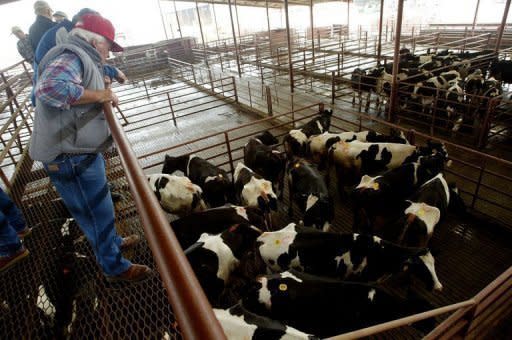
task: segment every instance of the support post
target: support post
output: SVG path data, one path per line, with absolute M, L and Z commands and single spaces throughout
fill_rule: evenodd
M 236 56 L 237 66 L 239 77 L 241 77 L 241 74 L 240 61 L 237 43 L 236 35 L 233 17 L 232 9 L 231 0 L 228 0 L 228 2 L 230 17 L 232 29 L 234 45 L 235 45 L 235 52 Z
M 163 26 L 166 39 L 167 40 L 169 40 L 166 27 L 164 18 L 161 7 L 160 2 L 160 0 L 157 0 L 157 2 Z
M 273 116 L 272 100 L 271 95 L 271 90 L 269 86 L 265 86 L 266 97 L 267 103 L 268 114 L 269 116 Z
M 399 63 L 397 62 L 399 59 L 400 42 L 402 23 L 404 0 L 398 0 L 398 6 L 396 20 L 396 27 L 395 40 L 392 76 L 392 85 L 388 115 L 388 120 L 392 121 L 397 100 L 398 89 L 397 82 L 398 69 Z
M 312 61 L 314 65 L 315 59 L 315 52 L 314 33 L 314 15 L 313 0 L 310 0 L 310 20 L 311 38 L 312 57 Z
M 380 9 L 379 28 L 378 42 L 377 51 L 377 64 L 380 64 L 381 54 L 382 33 L 383 16 L 383 12 L 384 0 L 381 0 L 380 5 Z M 386 27 L 386 36 L 387 34 L 387 25 Z
M 238 95 L 237 90 L 235 79 L 233 76 L 231 77 L 233 84 L 233 89 L 235 98 L 235 102 L 238 103 L 239 103 Z
M 170 111 L 172 116 L 173 122 L 175 127 L 177 127 L 177 123 L 175 115 L 172 104 L 169 92 L 165 93 L 167 94 L 168 102 L 170 107 Z
M 272 46 L 271 31 L 270 24 L 269 13 L 268 0 L 265 1 L 266 5 L 267 22 L 268 32 L 268 38 L 270 54 L 270 58 L 272 61 Z
M 200 14 L 198 6 L 198 1 L 196 0 L 195 3 L 196 5 L 196 9 L 198 20 L 200 31 L 203 48 L 203 57 L 206 67 L 209 67 L 207 58 L 206 47 L 202 25 Z
M 347 3 L 347 37 L 349 37 L 350 29 L 350 0 L 348 0 Z
M 332 71 L 331 74 L 331 104 L 334 104 L 335 98 L 335 71 Z
M 474 32 L 477 20 L 478 12 L 479 8 L 480 0 L 477 0 L 477 4 L 476 5 L 474 17 L 472 27 L 472 37 L 474 34 Z
M 220 41 L 220 38 L 218 29 L 218 25 L 216 17 L 215 5 L 213 1 L 213 0 L 211 2 L 213 14 L 215 26 L 216 29 L 217 41 Z
M 502 20 L 501 25 L 499 28 L 497 38 L 495 49 L 495 52 L 499 52 L 498 51 L 500 47 L 503 35 L 504 29 L 505 28 L 509 10 L 511 2 L 511 0 L 507 0 L 504 11 Z
M 293 68 L 291 50 L 291 41 L 290 34 L 289 15 L 288 4 L 288 0 L 284 0 L 285 7 L 286 25 L 287 38 L 288 54 L 289 69 L 290 81 L 290 89 L 293 94 L 294 91 L 294 81 Z
M 174 8 L 177 22 L 179 34 L 180 34 L 180 38 L 183 38 L 182 32 L 179 19 L 178 12 L 177 14 L 176 2 L 177 1 L 173 0 Z

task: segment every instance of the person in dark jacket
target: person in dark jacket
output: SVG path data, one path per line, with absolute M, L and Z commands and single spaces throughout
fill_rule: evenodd
M 105 87 L 105 81 L 102 66 L 111 51 L 123 51 L 121 47 L 114 41 L 115 30 L 110 21 L 98 15 L 86 14 L 81 17 L 69 34 L 65 43 L 57 45 L 46 54 L 39 66 L 39 76 L 36 86 L 36 100 L 35 117 L 29 153 L 32 159 L 41 161 L 50 179 L 62 198 L 65 204 L 89 242 L 108 281 L 139 281 L 149 277 L 153 271 L 145 265 L 133 264 L 121 255 L 121 250 L 134 245 L 140 240 L 136 234 L 121 239 L 115 228 L 115 212 L 107 181 L 103 152 L 108 150 L 112 144 L 112 137 L 103 110 L 103 103 L 112 103 L 117 106 L 118 99 L 111 89 Z
M 29 36 L 32 48 L 34 52 L 36 51 L 38 44 L 44 33 L 57 24 L 52 21 L 52 10 L 46 1 L 36 1 L 34 4 L 34 9 L 36 16 L 36 20 L 31 26 L 29 30 Z

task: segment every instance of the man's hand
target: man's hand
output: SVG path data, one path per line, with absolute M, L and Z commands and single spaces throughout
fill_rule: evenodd
M 124 84 L 128 79 L 124 73 L 120 70 L 116 68 L 117 70 L 117 76 L 115 78 L 120 84 Z
M 102 90 L 103 94 L 100 100 L 100 103 L 108 102 L 112 102 L 112 104 L 114 107 L 118 106 L 119 102 L 119 100 L 116 94 L 109 88 Z

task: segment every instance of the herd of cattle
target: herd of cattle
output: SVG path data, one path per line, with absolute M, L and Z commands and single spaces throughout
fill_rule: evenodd
M 500 60 L 490 51 L 454 53 L 447 50 L 436 53 L 428 53 L 416 56 L 410 53 L 408 49 L 402 49 L 400 53 L 399 67 L 397 77 L 399 84 L 398 97 L 401 109 L 425 113 L 435 110 L 441 124 L 455 132 L 463 126 L 471 127 L 476 120 L 483 118 L 491 99 L 498 97 L 502 94 L 502 83 L 512 83 L 512 61 L 506 60 Z M 354 105 L 358 94 L 360 105 L 363 92 L 367 93 L 365 108 L 365 112 L 368 112 L 372 93 L 377 94 L 376 109 L 380 115 L 381 109 L 381 104 L 385 104 L 391 93 L 392 73 L 392 63 L 387 63 L 370 69 L 364 69 L 356 68 L 351 75 L 351 85 L 353 92 L 352 104 Z
M 244 161 L 237 164 L 232 179 L 224 170 L 197 156 L 165 157 L 162 174 L 148 175 L 149 184 L 166 212 L 180 216 L 171 225 L 190 262 L 228 337 L 283 339 L 333 335 L 404 316 L 427 309 L 429 305 L 418 297 L 401 298 L 383 289 L 379 284 L 391 276 L 407 277 L 408 286 L 419 279 L 427 289 L 439 291 L 442 285 L 435 271 L 435 261 L 428 247 L 436 227 L 449 210 L 464 211 L 464 205 L 455 186 L 448 184 L 443 174 L 444 167 L 450 165 L 445 145 L 429 141 L 425 146 L 412 146 L 402 134 L 385 135 L 370 131 L 334 133 L 329 132 L 332 111 L 325 110 L 302 127 L 288 132 L 281 143 L 268 131 L 249 140 L 244 148 Z M 335 204 L 346 204 L 354 206 L 353 233 L 344 234 L 331 231 L 331 225 L 335 219 Z M 288 215 L 292 218 L 294 205 L 298 208 L 300 219 L 283 227 L 274 225 L 272 217 L 283 202 L 286 179 L 288 189 Z M 344 203 L 334 203 L 335 190 L 328 190 L 334 183 L 328 174 L 336 172 L 336 182 Z M 345 190 L 348 185 L 353 189 L 349 199 Z

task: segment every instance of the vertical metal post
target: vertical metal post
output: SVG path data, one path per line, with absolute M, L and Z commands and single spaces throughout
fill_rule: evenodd
M 198 20 L 200 31 L 203 48 L 203 58 L 205 63 L 207 67 L 209 67 L 207 57 L 206 50 L 206 46 L 203 32 L 201 19 L 199 10 L 198 6 L 198 2 L 197 0 L 195 1 L 196 7 L 196 9 Z
M 169 92 L 165 93 L 167 94 L 168 101 L 170 108 L 171 113 L 175 128 L 176 126 L 177 128 L 177 123 L 175 115 L 172 104 Z
M 252 99 L 251 92 L 250 81 L 246 82 L 248 83 L 248 90 L 249 100 L 250 106 L 252 109 Z
M 271 90 L 269 86 L 265 86 L 266 97 L 267 103 L 268 114 L 269 116 L 273 116 L 272 100 L 271 95 Z
M 486 161 L 484 158 L 482 166 L 480 168 L 479 176 L 477 184 L 473 197 L 471 205 L 471 208 L 474 208 L 476 201 L 478 197 L 479 192 L 482 180 L 486 166 Z
M 314 65 L 315 59 L 315 52 L 314 33 L 314 17 L 313 0 L 310 0 L 310 20 L 311 38 L 312 56 L 312 61 Z
M 495 53 L 496 52 L 499 50 L 501 43 L 503 35 L 504 30 L 506 23 L 511 2 L 511 0 L 507 0 L 504 11 L 502 20 L 501 25 L 499 28 L 497 38 L 495 49 Z
M 272 59 L 272 46 L 271 31 L 270 24 L 269 13 L 268 0 L 265 1 L 266 5 L 267 22 L 268 30 L 268 38 L 270 54 L 270 58 Z
M 331 104 L 334 104 L 335 98 L 335 71 L 332 71 L 331 74 Z
M 349 37 L 350 29 L 350 0 L 347 0 L 347 37 Z
M 215 5 L 213 1 L 213 0 L 211 2 L 213 14 L 216 31 L 217 39 L 218 42 L 220 39 L 218 28 L 218 25 L 216 17 Z
M 229 139 L 228 132 L 224 132 L 225 140 L 230 166 L 232 177 L 233 179 L 234 177 L 234 169 L 233 160 L 231 152 L 230 140 Z
M 234 45 L 235 45 L 235 52 L 236 56 L 237 66 L 239 77 L 241 77 L 241 73 L 240 62 L 239 56 L 237 43 L 236 36 L 235 28 L 234 24 L 233 17 L 232 9 L 231 0 L 228 0 L 228 2 L 230 17 L 232 29 Z
M 378 40 L 377 55 L 377 64 L 381 63 L 380 62 L 381 56 L 381 52 L 382 34 L 383 14 L 383 10 L 384 0 L 381 0 L 380 5 L 380 9 L 379 28 Z M 386 27 L 386 36 L 387 34 L 387 25 Z
M 160 3 L 160 0 L 157 0 L 157 2 L 163 26 L 166 39 L 166 40 L 170 39 L 168 37 L 167 31 L 163 14 Z
M 294 81 L 293 68 L 291 50 L 292 46 L 291 45 L 290 31 L 289 18 L 288 4 L 288 0 L 284 0 L 285 7 L 286 25 L 287 38 L 288 54 L 289 69 L 290 81 L 290 87 L 292 94 L 294 91 Z
M 480 0 L 477 0 L 477 2 L 475 10 L 474 18 L 472 26 L 472 35 L 474 35 L 474 32 L 476 24 L 478 13 L 479 8 Z
M 235 79 L 233 76 L 231 78 L 233 83 L 233 87 L 235 99 L 236 104 L 237 103 L 239 103 L 238 95 L 237 93 L 237 89 Z
M 237 4 L 237 0 L 234 0 L 235 11 L 237 26 L 238 33 L 239 45 L 241 44 L 241 36 L 239 20 L 238 8 Z
M 174 8 L 177 22 L 179 34 L 180 34 L 180 38 L 183 38 L 182 32 L 181 28 L 178 14 L 176 6 L 176 2 L 177 1 L 173 0 Z
M 394 51 L 392 79 L 392 85 L 388 115 L 388 120 L 391 121 L 393 116 L 397 100 L 398 89 L 397 82 L 398 68 L 399 64 L 398 62 L 399 58 L 400 42 L 402 23 L 403 10 L 404 0 L 398 0 L 398 7 L 396 21 L 396 25 L 395 42 Z
M 149 93 L 147 87 L 147 85 L 144 78 L 143 79 L 142 78 L 145 89 L 146 95 L 148 100 L 150 99 L 149 97 Z

